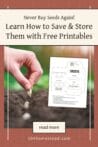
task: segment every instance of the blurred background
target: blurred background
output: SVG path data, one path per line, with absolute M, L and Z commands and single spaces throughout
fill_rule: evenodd
M 94 59 L 94 47 L 92 46 L 9 46 L 12 48 L 24 50 L 29 50 L 35 52 L 36 55 L 39 61 L 42 66 L 44 72 L 42 76 L 36 85 L 34 86 L 33 91 L 38 91 L 42 89 L 48 89 L 49 77 L 49 63 L 50 57 L 70 57 L 83 58 L 87 58 L 89 59 L 89 63 L 88 82 L 88 91 L 94 91 L 94 67 L 93 63 Z M 4 79 L 4 83 L 6 90 L 9 87 L 10 90 L 22 90 L 22 88 L 15 79 L 12 75 L 10 75 L 6 72 L 5 71 Z M 22 67 L 21 71 L 22 71 L 24 75 L 27 71 L 28 70 L 24 67 Z

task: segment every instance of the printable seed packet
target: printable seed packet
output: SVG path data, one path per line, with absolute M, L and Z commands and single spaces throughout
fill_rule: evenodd
M 87 89 L 88 71 L 88 59 L 84 58 L 73 58 L 55 57 L 51 57 L 50 60 L 50 67 L 49 84 L 49 93 L 48 102 L 48 106 L 59 107 L 65 107 L 82 108 L 86 108 L 87 102 Z

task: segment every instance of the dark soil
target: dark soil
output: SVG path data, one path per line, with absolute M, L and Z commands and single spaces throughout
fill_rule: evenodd
M 32 128 L 32 122 L 35 121 L 65 121 L 66 123 L 66 127 L 69 128 L 88 128 L 89 126 L 89 106 L 90 108 L 89 99 L 89 95 L 88 93 L 87 103 L 87 107 L 86 109 L 72 108 L 62 108 L 52 107 L 48 107 L 48 93 L 46 90 L 42 90 L 38 92 L 32 94 L 32 98 L 29 98 L 25 91 L 18 91 L 20 92 L 10 91 L 9 94 L 9 122 L 10 128 Z M 91 127 L 94 127 L 94 106 L 93 101 L 94 97 L 92 94 L 91 115 Z M 5 91 L 5 111 L 4 109 L 5 114 L 5 118 L 4 124 L 6 128 L 7 126 L 7 91 Z M 31 114 L 31 118 L 27 120 L 23 120 L 22 116 L 25 112 L 29 112 Z M 25 110 L 24 108 L 24 104 L 27 99 L 30 103 L 30 106 L 28 110 Z

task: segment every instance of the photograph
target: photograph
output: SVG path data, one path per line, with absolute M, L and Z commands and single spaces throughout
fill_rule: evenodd
M 4 128 L 33 128 L 33 122 L 66 122 L 66 128 L 89 128 L 91 124 L 91 128 L 94 128 L 94 46 L 62 46 L 40 45 L 36 46 L 32 45 L 13 45 L 9 46 L 4 46 L 4 70 L 5 68 L 4 76 Z M 91 122 L 90 121 L 91 116 Z

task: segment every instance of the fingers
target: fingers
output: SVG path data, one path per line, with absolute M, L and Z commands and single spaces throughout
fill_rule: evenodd
M 27 90 L 29 90 L 31 88 L 31 84 L 28 79 L 25 79 L 27 78 L 23 75 L 18 67 L 19 66 L 14 66 L 13 70 L 11 70 L 11 73 L 22 86 Z
M 31 63 L 26 65 L 28 67 L 29 71 L 27 76 L 29 81 L 30 82 L 32 86 L 38 81 L 40 77 L 43 73 L 43 71 L 40 64 L 37 59 L 35 55 L 34 54 L 33 52 L 32 57 L 31 55 L 29 59 L 30 61 L 26 63 Z
M 37 82 L 42 74 L 38 71 L 36 72 L 34 72 L 30 75 L 29 80 L 32 86 L 36 83 L 37 83 Z
M 16 79 L 26 90 L 29 90 L 38 80 L 42 74 L 42 70 L 41 66 L 36 57 L 34 53 L 30 51 L 17 50 L 13 49 L 12 52 L 9 48 L 8 52 L 9 51 L 7 54 L 7 56 L 11 59 L 9 65 L 8 63 L 7 71 L 9 71 Z M 20 69 L 23 65 L 26 66 L 29 72 L 28 76 L 26 77 L 23 75 Z

